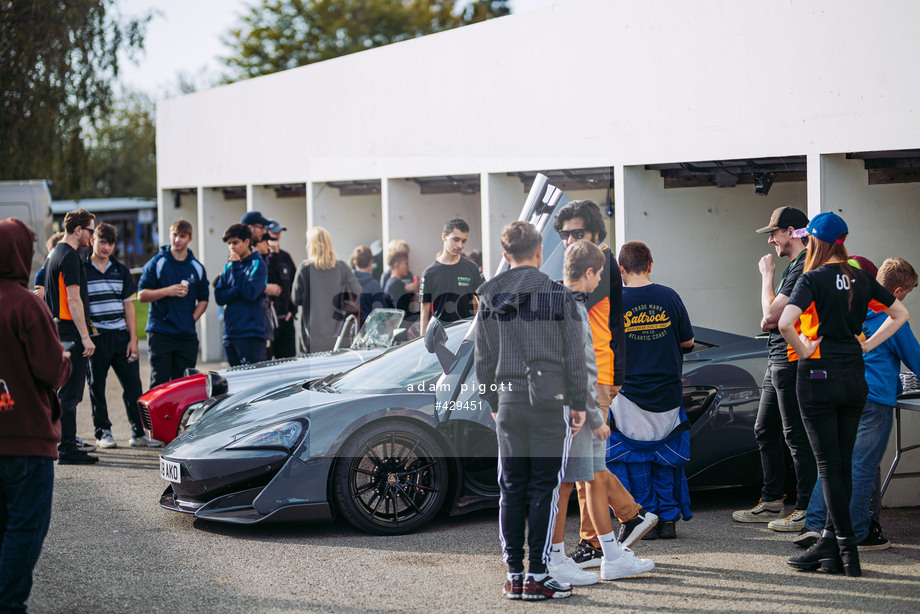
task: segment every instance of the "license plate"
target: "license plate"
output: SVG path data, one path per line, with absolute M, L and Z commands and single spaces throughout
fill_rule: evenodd
M 165 480 L 176 483 L 181 483 L 181 472 L 179 463 L 173 462 L 160 457 L 160 476 Z

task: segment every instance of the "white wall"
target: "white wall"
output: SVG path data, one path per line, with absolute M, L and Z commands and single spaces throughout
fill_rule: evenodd
M 324 227 L 330 232 L 338 259 L 343 261 L 351 267 L 350 256 L 354 248 L 360 245 L 370 246 L 373 241 L 382 239 L 382 208 L 380 195 L 341 196 L 338 189 L 323 183 L 313 183 L 312 188 L 313 197 L 312 210 L 312 225 Z M 292 232 L 291 245 L 296 240 Z
M 524 190 L 524 185 L 518 177 L 513 177 L 503 173 L 483 174 L 481 179 L 482 195 L 483 238 L 483 272 L 487 279 L 492 278 L 503 259 L 500 239 L 502 227 L 518 219 L 527 194 Z
M 920 47 L 920 4 L 910 0 L 881 0 L 870 7 L 858 0 L 793 0 L 764 7 L 761 0 L 660 0 L 656 2 L 574 0 L 565 3 L 160 102 L 157 113 L 158 184 L 163 188 L 191 185 L 231 185 L 282 182 L 292 177 L 322 180 L 493 172 L 518 168 L 564 168 L 789 154 L 793 152 L 833 152 L 916 147 L 920 128 L 912 102 L 920 99 L 920 80 L 905 78 Z
M 646 170 L 642 167 L 627 167 L 624 172 L 626 201 L 625 240 L 642 240 L 650 246 L 654 260 L 652 280 L 675 289 L 682 297 L 693 324 L 748 335 L 758 334 L 761 316 L 759 260 L 764 254 L 772 253 L 777 267 L 777 279 L 789 261 L 775 258 L 775 251 L 767 242 L 767 235 L 755 234 L 756 229 L 766 226 L 774 209 L 785 204 L 806 210 L 806 187 L 804 182 L 775 183 L 767 197 L 755 196 L 752 185 L 739 185 L 733 188 L 702 187 L 665 189 L 659 172 Z

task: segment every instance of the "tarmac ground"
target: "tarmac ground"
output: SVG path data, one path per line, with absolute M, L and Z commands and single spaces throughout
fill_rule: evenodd
M 794 533 L 773 533 L 764 525 L 732 522 L 730 512 L 755 504 L 757 492 L 733 490 L 693 493 L 693 520 L 679 523 L 677 541 L 641 541 L 635 552 L 656 562 L 656 569 L 641 576 L 577 589 L 572 598 L 547 602 L 512 602 L 500 596 L 505 569 L 500 556 L 496 509 L 455 517 L 443 516 L 417 533 L 398 537 L 367 536 L 343 522 L 254 526 L 238 526 L 206 522 L 159 508 L 158 499 L 167 484 L 158 476 L 158 450 L 126 447 L 129 431 L 117 379 L 110 372 L 107 399 L 118 449 L 96 451 L 102 461 L 93 466 L 57 466 L 52 522 L 35 574 L 29 608 L 34 614 L 129 612 L 476 612 L 545 611 L 576 607 L 578 612 L 841 612 L 920 612 L 920 508 L 885 509 L 882 518 L 885 535 L 894 543 L 889 550 L 862 553 L 863 578 L 793 571 L 784 561 L 801 550 L 790 543 Z M 87 441 L 94 439 L 88 390 L 78 410 L 78 434 Z M 570 548 L 578 542 L 577 505 L 569 513 L 566 542 Z M 142 347 L 142 381 L 150 381 L 145 352 Z

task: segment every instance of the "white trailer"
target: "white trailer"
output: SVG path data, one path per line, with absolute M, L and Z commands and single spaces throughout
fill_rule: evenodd
M 41 267 L 48 253 L 45 244 L 52 232 L 51 197 L 48 180 L 25 180 L 21 181 L 0 181 L 0 219 L 17 218 L 26 223 L 35 233 L 35 247 L 30 278 L 30 284 L 37 272 Z

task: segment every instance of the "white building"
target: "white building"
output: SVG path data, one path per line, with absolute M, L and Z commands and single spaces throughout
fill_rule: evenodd
M 848 248 L 877 262 L 896 254 L 920 265 L 920 84 L 911 68 L 920 50 L 920 4 L 912 0 L 792 0 L 781 3 L 741 0 L 627 2 L 618 0 L 562 0 L 548 7 L 162 102 L 156 110 L 160 237 L 180 216 L 194 222 L 198 255 L 213 278 L 227 259 L 222 230 L 253 208 L 282 221 L 290 230 L 282 242 L 297 260 L 305 256 L 302 234 L 311 224 L 328 227 L 343 260 L 355 245 L 404 237 L 413 248 L 411 268 L 420 273 L 438 250 L 440 225 L 455 214 L 472 223 L 469 249 L 483 249 L 485 271 L 493 271 L 499 261 L 498 229 L 518 215 L 529 177 L 546 170 L 571 198 L 589 198 L 614 211 L 610 223 L 616 245 L 635 238 L 649 243 L 655 257 L 655 280 L 675 288 L 683 296 L 695 324 L 755 334 L 760 313 L 757 259 L 772 250 L 754 229 L 765 225 L 774 207 L 789 204 L 814 214 L 837 210 L 851 226 Z M 213 304 L 202 322 L 203 359 L 220 358 L 220 327 Z M 885 503 L 920 503 L 915 480 L 895 482 Z M 920 313 L 920 299 L 915 292 L 905 301 L 912 313 Z M 913 437 L 920 435 L 919 420 L 907 415 Z M 754 181 L 767 187 L 766 197 L 755 194 Z

